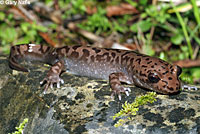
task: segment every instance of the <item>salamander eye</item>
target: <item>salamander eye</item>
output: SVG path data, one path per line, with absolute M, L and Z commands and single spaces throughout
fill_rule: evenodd
M 158 77 L 159 76 L 153 73 L 150 73 L 148 76 L 148 80 L 153 83 L 156 83 L 161 79 Z
M 182 72 L 182 68 L 178 66 L 177 67 L 177 76 L 179 76 Z

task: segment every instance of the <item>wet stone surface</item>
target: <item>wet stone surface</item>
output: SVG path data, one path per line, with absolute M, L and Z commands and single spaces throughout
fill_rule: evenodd
M 46 67 L 42 65 L 31 65 L 31 72 L 27 73 L 14 71 L 8 68 L 7 59 L 1 55 L 0 60 L 0 134 L 6 134 L 15 131 L 15 127 L 20 125 L 24 118 L 28 118 L 29 120 L 24 130 L 25 134 L 47 134 L 51 133 L 60 134 L 76 133 L 89 134 L 93 133 L 98 134 L 176 134 L 188 133 L 195 134 L 200 133 L 200 91 L 184 91 L 177 95 L 172 96 L 160 95 L 157 96 L 157 101 L 152 104 L 148 104 L 140 107 L 138 114 L 133 118 L 135 119 L 120 127 L 116 128 L 113 126 L 119 119 L 113 120 L 112 117 L 115 113 L 119 112 L 124 101 L 133 102 L 136 96 L 145 94 L 147 91 L 133 86 L 129 86 L 132 91 L 129 97 L 122 95 L 122 101 L 119 101 L 116 96 L 114 101 L 110 97 L 111 91 L 107 81 L 83 77 L 79 77 L 65 73 L 61 76 L 66 83 L 59 88 L 49 89 L 44 95 L 42 88 L 39 83 L 45 76 L 49 67 Z

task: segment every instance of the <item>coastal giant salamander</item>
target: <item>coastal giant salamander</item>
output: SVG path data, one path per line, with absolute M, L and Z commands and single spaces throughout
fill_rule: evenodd
M 158 58 L 152 57 L 132 51 L 123 50 L 115 49 L 101 48 L 81 46 L 66 46 L 59 48 L 53 48 L 48 46 L 31 44 L 25 44 L 21 45 L 12 46 L 9 58 L 9 66 L 13 69 L 21 71 L 28 72 L 29 71 L 17 62 L 22 59 L 30 61 L 40 61 L 52 65 L 51 69 L 48 72 L 46 78 L 45 77 L 41 83 L 46 82 L 45 91 L 47 90 L 49 86 L 53 88 L 53 84 L 57 84 L 58 89 L 60 87 L 60 83 L 64 83 L 60 76 L 63 71 L 69 71 L 69 72 L 77 75 L 97 78 L 109 80 L 110 86 L 112 90 L 112 96 L 117 94 L 121 100 L 121 96 L 120 93 L 126 93 L 127 96 L 130 89 L 122 86 L 121 83 L 122 82 L 129 84 L 133 84 L 137 86 L 155 91 L 159 93 L 166 94 L 173 94 L 179 92 L 181 87 L 181 83 L 179 79 L 179 75 L 181 74 L 181 68 L 178 66 L 169 64 L 169 63 Z

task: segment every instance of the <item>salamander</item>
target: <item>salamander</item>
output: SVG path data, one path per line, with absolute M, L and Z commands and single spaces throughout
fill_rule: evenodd
M 84 76 L 103 79 L 108 80 L 110 84 L 112 91 L 111 96 L 116 95 L 121 99 L 121 93 L 125 93 L 128 97 L 130 89 L 124 87 L 121 83 L 133 84 L 137 86 L 155 91 L 162 94 L 175 94 L 179 92 L 181 87 L 181 83 L 179 79 L 179 75 L 181 74 L 182 70 L 179 66 L 170 64 L 167 62 L 158 58 L 149 56 L 132 51 L 115 49 L 105 48 L 100 48 L 84 46 L 66 46 L 58 48 L 54 48 L 44 45 L 26 44 L 11 46 L 9 60 L 9 64 L 10 68 L 21 71 L 28 72 L 29 70 L 21 65 L 19 61 L 23 60 L 34 61 L 40 61 L 52 65 L 46 76 L 40 83 L 43 84 L 45 83 L 45 87 L 44 91 L 46 91 L 49 87 L 53 87 L 53 84 L 57 84 L 58 89 L 60 87 L 60 83 L 65 83 L 60 77 L 62 72 L 66 71 L 76 75 Z

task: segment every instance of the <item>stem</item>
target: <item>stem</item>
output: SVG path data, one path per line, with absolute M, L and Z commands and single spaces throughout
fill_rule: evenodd
M 192 4 L 194 15 L 199 26 L 200 22 L 200 17 L 197 5 L 196 0 L 190 0 Z
M 181 25 L 184 35 L 185 36 L 189 51 L 189 53 L 192 60 L 193 58 L 193 51 L 189 36 L 188 35 L 188 34 L 185 23 L 184 23 L 183 19 L 180 14 L 177 10 L 175 6 L 174 5 L 171 0 L 170 1 L 172 6 L 174 11 L 175 11 L 177 17 L 179 21 L 179 22 Z

